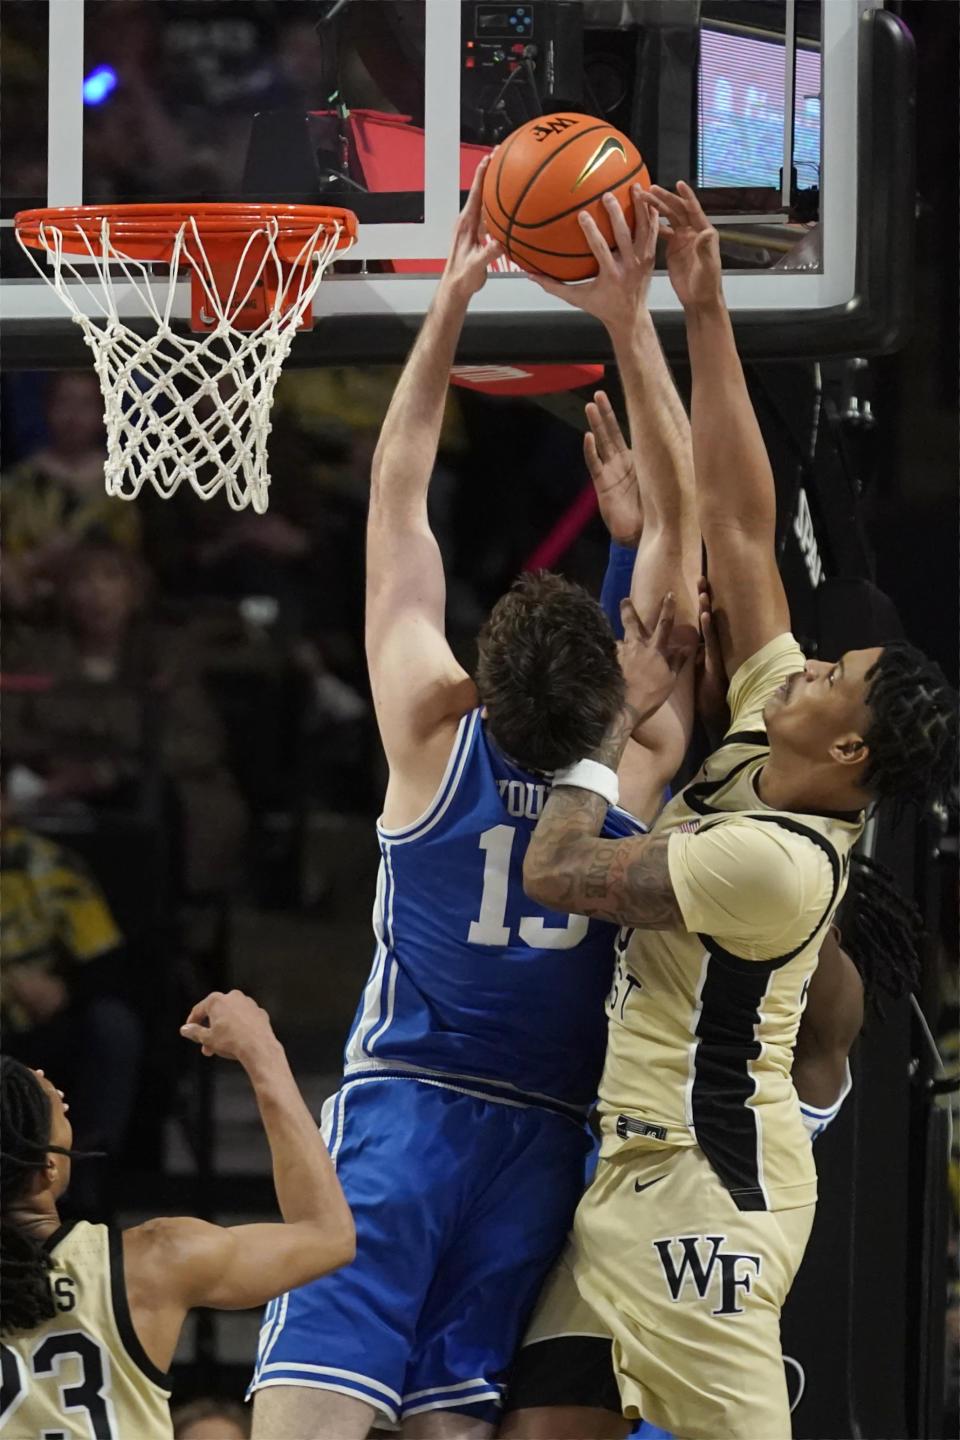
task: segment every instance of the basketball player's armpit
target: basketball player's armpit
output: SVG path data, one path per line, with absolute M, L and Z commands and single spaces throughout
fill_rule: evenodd
M 552 793 L 529 846 L 524 864 L 524 887 L 528 895 L 549 908 L 640 928 L 660 929 L 682 927 L 682 920 L 669 876 L 666 837 L 645 837 L 616 841 L 599 839 L 588 832 L 601 826 L 605 807 L 601 798 L 586 791 L 565 788 Z

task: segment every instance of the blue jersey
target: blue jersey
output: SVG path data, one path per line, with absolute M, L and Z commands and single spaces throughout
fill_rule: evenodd
M 477 708 L 462 719 L 443 780 L 430 807 L 416 822 L 396 831 L 377 826 L 382 857 L 374 913 L 376 954 L 346 1048 L 346 1074 L 426 1072 L 506 1098 L 549 1105 L 571 1113 L 585 1112 L 596 1097 L 606 1042 L 605 996 L 611 985 L 616 927 L 606 922 L 551 912 L 524 895 L 521 864 L 549 788 L 549 780 L 518 768 L 489 739 Z M 644 825 L 611 806 L 601 834 L 618 839 L 644 832 Z

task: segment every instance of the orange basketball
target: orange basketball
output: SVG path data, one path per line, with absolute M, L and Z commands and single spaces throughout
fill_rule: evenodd
M 596 276 L 598 267 L 577 218 L 583 209 L 592 215 L 609 244 L 613 243 L 612 230 L 600 198 L 608 190 L 615 195 L 632 230 L 634 212 L 629 189 L 635 182 L 648 189 L 651 179 L 641 156 L 629 138 L 604 121 L 588 115 L 558 113 L 532 120 L 511 134 L 496 151 L 485 175 L 483 190 L 484 215 L 491 235 L 502 243 L 509 257 L 522 268 L 568 282 Z

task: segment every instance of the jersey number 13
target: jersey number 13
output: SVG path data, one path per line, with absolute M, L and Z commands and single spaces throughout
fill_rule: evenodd
M 508 898 L 511 856 L 516 836 L 516 827 L 501 824 L 484 831 L 479 838 L 480 849 L 486 852 L 483 874 L 483 885 L 479 915 L 469 926 L 468 943 L 504 947 L 511 943 L 511 930 L 505 923 Z M 521 916 L 518 926 L 519 940 L 535 949 L 571 949 L 585 938 L 589 925 L 588 917 L 571 913 L 564 925 L 550 926 L 539 916 Z

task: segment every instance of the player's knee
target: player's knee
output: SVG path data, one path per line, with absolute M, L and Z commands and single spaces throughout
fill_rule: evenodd
M 319 1388 L 281 1385 L 258 1390 L 254 1396 L 251 1440 L 304 1440 L 305 1435 L 314 1440 L 365 1440 L 375 1417 L 374 1407 L 352 1397 Z

